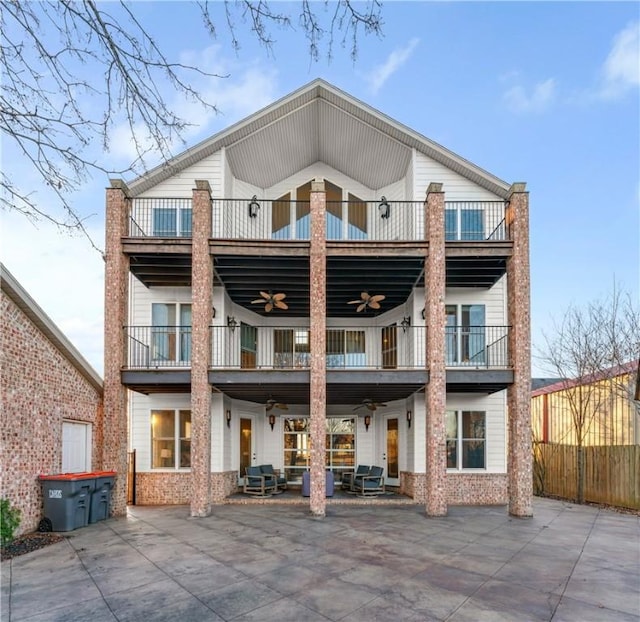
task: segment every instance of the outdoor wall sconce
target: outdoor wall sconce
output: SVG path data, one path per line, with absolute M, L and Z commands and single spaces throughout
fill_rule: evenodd
M 422 319 L 425 320 L 426 318 L 426 308 L 423 308 L 421 312 Z
M 274 414 L 270 414 L 268 417 L 268 421 L 272 431 L 273 431 L 276 419 L 275 415 Z
M 412 415 L 412 411 L 407 411 L 406 414 L 407 423 L 409 428 L 411 427 Z
M 226 422 L 228 427 L 230 428 L 232 415 L 231 410 L 226 410 Z
M 255 194 L 248 205 L 249 213 L 249 217 L 252 218 L 256 218 L 258 215 L 261 206 L 257 200 L 257 196 Z
M 231 330 L 233 333 L 238 325 L 238 323 L 234 316 L 228 316 L 227 321 L 227 325 Z
M 406 316 L 402 318 L 401 324 L 402 328 L 405 333 L 410 326 L 411 324 L 411 318 Z
M 381 219 L 388 219 L 390 214 L 390 206 L 385 196 L 382 196 L 378 207 Z
M 216 311 L 215 307 L 212 307 L 212 318 L 215 319 L 216 315 Z
M 366 416 L 365 414 L 364 421 L 366 430 L 367 432 L 371 423 L 371 416 L 367 414 Z

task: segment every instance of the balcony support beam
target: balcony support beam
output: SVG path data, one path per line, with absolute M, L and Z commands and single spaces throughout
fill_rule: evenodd
M 313 515 L 321 519 L 325 516 L 326 506 L 325 447 L 324 441 L 326 426 L 326 289 L 327 280 L 326 267 L 326 196 L 324 180 L 316 180 L 312 182 L 310 198 L 310 315 L 312 326 L 310 333 L 310 433 L 314 441 L 311 449 L 310 482 L 310 510 Z
M 211 193 L 208 181 L 197 180 L 193 191 L 192 214 L 192 321 L 191 388 L 191 427 L 192 431 L 191 448 L 191 516 L 198 517 L 209 516 L 211 509 L 211 389 L 209 384 L 208 373 L 210 362 L 210 326 L 213 300 L 213 261 L 209 251 L 209 239 L 212 225 Z
M 429 243 L 429 252 L 425 260 L 425 322 L 427 326 L 426 349 L 426 366 L 429 373 L 429 381 L 425 387 L 426 417 L 426 516 L 442 516 L 447 514 L 445 415 L 446 403 L 445 336 L 445 298 L 446 276 L 445 249 L 445 202 L 441 184 L 431 183 L 427 191 L 425 206 L 425 236 Z
M 507 285 L 508 317 L 511 328 L 509 335 L 509 352 L 513 369 L 514 380 L 507 390 L 508 424 L 509 431 L 508 462 L 509 492 L 509 511 L 511 515 L 519 517 L 532 517 L 532 463 L 530 407 L 531 359 L 530 326 L 530 271 L 529 248 L 529 199 L 523 182 L 512 185 L 506 217 L 506 224 L 510 227 L 513 244 L 513 254 L 507 261 Z
M 125 358 L 125 333 L 122 327 L 127 323 L 128 285 L 129 281 L 129 258 L 123 252 L 122 239 L 128 232 L 130 209 L 130 201 L 126 185 L 120 180 L 111 180 L 111 186 L 106 191 L 105 256 L 104 394 L 104 415 L 102 451 L 102 469 L 113 470 L 118 474 L 111 496 L 111 511 L 114 516 L 121 516 L 126 513 L 127 433 L 127 407 L 126 390 L 121 381 L 120 370 Z

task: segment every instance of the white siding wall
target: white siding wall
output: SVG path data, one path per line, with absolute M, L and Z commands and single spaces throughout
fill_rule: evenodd
M 414 196 L 418 199 L 425 197 L 427 188 L 431 182 L 442 183 L 446 200 L 465 201 L 497 201 L 502 199 L 455 172 L 438 163 L 422 153 L 415 152 L 415 169 Z
M 142 197 L 188 198 L 192 196 L 192 191 L 195 186 L 195 180 L 209 180 L 213 197 L 220 197 L 223 193 L 222 181 L 223 177 L 223 153 L 219 151 L 187 168 L 138 196 Z
M 151 411 L 157 409 L 191 409 L 190 394 L 156 394 L 147 396 L 136 393 L 131 393 L 130 405 L 131 447 L 136 450 L 136 470 L 140 472 L 151 471 Z M 160 469 L 153 469 L 154 472 L 164 470 Z M 168 471 L 174 471 L 175 469 L 163 469 Z
M 191 303 L 191 288 L 187 287 L 155 287 L 147 288 L 137 279 L 132 277 L 130 291 L 129 324 L 136 326 L 150 326 L 152 319 L 151 306 L 153 302 L 174 303 Z
M 445 304 L 456 304 L 460 305 L 479 304 L 485 304 L 485 321 L 487 326 L 502 326 L 507 324 L 506 309 L 506 278 L 502 277 L 491 289 L 469 288 L 446 288 Z
M 447 395 L 446 410 L 478 410 L 486 412 L 486 471 L 494 473 L 506 473 L 506 390 L 482 397 L 470 395 L 454 394 Z

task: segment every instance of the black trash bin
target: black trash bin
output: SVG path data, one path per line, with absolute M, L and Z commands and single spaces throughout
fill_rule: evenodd
M 90 511 L 91 495 L 95 488 L 95 473 L 73 473 L 71 474 L 47 475 L 39 475 L 43 490 L 44 518 L 50 522 L 52 531 L 69 531 L 88 525 Z
M 95 489 L 91 496 L 91 503 L 89 519 L 89 523 L 93 523 L 108 518 L 109 514 L 111 491 L 114 485 L 116 475 L 116 471 L 93 472 L 95 479 Z

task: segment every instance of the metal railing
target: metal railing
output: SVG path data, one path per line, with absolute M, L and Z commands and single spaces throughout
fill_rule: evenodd
M 256 199 L 216 199 L 212 201 L 212 238 L 219 239 L 306 240 L 310 239 L 310 203 L 306 201 L 284 201 Z M 424 238 L 424 203 L 419 201 L 328 201 L 326 205 L 326 240 L 367 241 L 391 241 L 420 240 Z M 448 241 L 498 241 L 510 239 L 510 232 L 505 219 L 506 201 L 445 201 L 445 236 Z M 131 237 L 190 238 L 192 234 L 192 198 L 135 198 L 132 202 L 129 231 Z
M 129 227 L 129 235 L 133 237 L 190 238 L 192 234 L 192 198 L 134 198 L 132 202 Z
M 126 326 L 125 330 L 127 346 L 126 365 L 130 368 L 191 367 L 191 326 Z
M 421 369 L 425 367 L 427 326 L 403 326 L 399 324 L 387 326 L 328 327 L 326 333 L 326 367 L 331 370 L 372 369 Z M 240 324 L 234 327 L 224 326 L 211 326 L 211 368 L 219 369 L 276 370 L 302 370 L 310 368 L 310 331 L 309 327 L 254 326 Z M 191 326 L 126 326 L 127 344 L 126 366 L 131 369 L 182 368 L 191 366 Z M 506 368 L 510 365 L 508 347 L 509 326 L 447 326 L 445 330 L 446 367 L 485 368 Z
M 450 241 L 501 241 L 510 239 L 510 232 L 505 219 L 507 202 L 502 201 L 445 201 L 445 240 Z
M 445 331 L 445 359 L 447 367 L 498 368 L 505 368 L 510 366 L 508 346 L 509 326 L 446 326 Z

